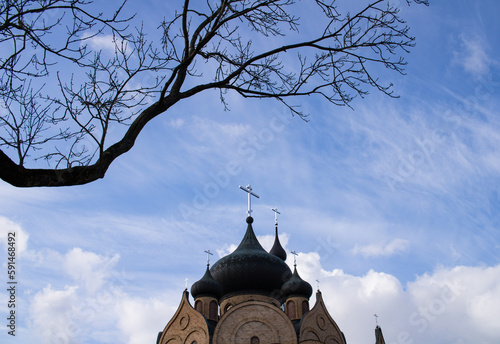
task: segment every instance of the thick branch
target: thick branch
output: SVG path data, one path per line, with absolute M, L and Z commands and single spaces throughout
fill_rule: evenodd
M 151 120 L 166 110 L 178 100 L 168 98 L 161 103 L 155 103 L 142 112 L 131 125 L 122 139 L 105 150 L 101 156 L 94 164 L 86 166 L 78 166 L 62 169 L 28 169 L 13 162 L 4 152 L 0 150 L 0 178 L 8 183 L 19 187 L 62 186 L 66 186 L 86 184 L 104 177 L 107 170 L 114 160 L 131 149 L 134 145 L 136 139 L 146 124 Z

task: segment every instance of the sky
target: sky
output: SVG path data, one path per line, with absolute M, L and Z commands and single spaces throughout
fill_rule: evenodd
M 500 50 L 500 25 L 496 17 L 500 9 L 498 1 L 431 0 L 431 6 L 401 6 L 417 44 L 407 56 L 406 76 L 381 70 L 380 77 L 392 83 L 399 98 L 391 98 L 372 90 L 367 97 L 354 99 L 352 108 L 335 106 L 312 96 L 296 100 L 309 115 L 308 122 L 291 116 L 280 103 L 269 100 L 250 100 L 228 93 L 229 111 L 224 111 L 217 94 L 208 92 L 177 105 L 148 124 L 132 150 L 115 161 L 103 179 L 87 185 L 71 187 L 22 189 L 0 182 L 0 253 L 2 257 L 0 319 L 7 324 L 7 233 L 15 231 L 17 240 L 16 337 L 10 336 L 2 324 L 1 343 L 154 343 L 176 310 L 187 282 L 188 288 L 204 274 L 207 249 L 215 253 L 212 262 L 236 248 L 246 229 L 247 194 L 238 188 L 249 184 L 261 198 L 252 200 L 253 227 L 264 248 L 272 247 L 274 228 L 274 206 L 279 209 L 280 240 L 287 251 L 296 250 L 299 275 L 321 291 L 329 311 L 350 344 L 374 343 L 375 313 L 387 343 L 491 344 L 500 342 L 500 116 L 500 64 L 496 57 Z M 153 27 L 179 7 L 173 2 L 149 0 L 129 3 L 126 11 L 138 11 Z

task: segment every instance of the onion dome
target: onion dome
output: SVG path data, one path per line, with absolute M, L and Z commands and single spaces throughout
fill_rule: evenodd
M 213 278 L 210 272 L 208 264 L 207 265 L 207 269 L 203 277 L 192 285 L 191 290 L 192 295 L 195 299 L 200 296 L 212 296 L 219 300 L 222 295 L 223 289 L 221 284 Z
M 253 218 L 249 216 L 245 221 L 248 223 L 247 230 L 241 242 L 234 252 L 220 259 L 212 266 L 211 271 L 213 278 L 222 284 L 223 290 L 223 298 L 229 297 L 240 294 L 260 294 L 280 299 L 280 290 L 284 282 L 288 280 L 291 276 L 291 271 L 287 264 L 280 258 L 265 251 L 257 240 L 252 227 Z
M 286 260 L 287 256 L 286 252 L 282 246 L 279 240 L 278 232 L 278 228 L 276 224 L 275 231 L 275 240 L 273 246 L 269 252 L 269 253 L 278 257 L 284 261 Z
M 302 279 L 299 275 L 295 265 L 293 274 L 291 278 L 287 282 L 282 285 L 281 291 L 284 297 L 287 298 L 291 296 L 301 296 L 306 297 L 308 300 L 312 294 L 312 288 L 310 284 Z

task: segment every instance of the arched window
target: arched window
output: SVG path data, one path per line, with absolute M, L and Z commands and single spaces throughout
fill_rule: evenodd
M 295 303 L 294 301 L 289 301 L 287 305 L 287 310 L 288 316 L 292 319 L 296 318 L 296 314 Z
M 217 320 L 218 316 L 218 305 L 216 301 L 212 300 L 209 305 L 209 314 L 208 318 L 213 320 Z
M 203 305 L 201 301 L 200 300 L 196 300 L 198 301 L 195 301 L 195 308 L 198 312 L 203 313 Z
M 309 311 L 309 305 L 308 301 L 304 300 L 302 303 L 302 313 L 303 315 L 307 312 Z
M 253 336 L 251 339 L 250 344 L 260 344 L 260 341 L 258 337 L 257 336 Z

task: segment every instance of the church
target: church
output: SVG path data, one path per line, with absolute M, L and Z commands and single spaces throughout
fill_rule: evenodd
M 293 273 L 285 261 L 288 255 L 279 242 L 277 220 L 275 222 L 275 239 L 273 247 L 268 253 L 260 244 L 254 232 L 250 197 L 259 197 L 251 191 L 251 187 L 240 188 L 248 192 L 248 215 L 246 219 L 247 229 L 239 246 L 230 254 L 221 258 L 210 267 L 209 260 L 204 276 L 191 286 L 191 295 L 194 300 L 194 308 L 191 304 L 188 289 L 184 290 L 178 309 L 172 318 L 158 335 L 157 344 L 347 344 L 345 336 L 327 310 L 320 290 L 316 290 L 316 303 L 310 308 L 309 300 L 313 292 L 311 285 L 300 277 L 295 262 Z M 375 344 L 385 344 L 381 330 L 378 325 L 375 330 Z

